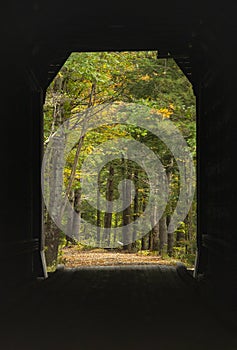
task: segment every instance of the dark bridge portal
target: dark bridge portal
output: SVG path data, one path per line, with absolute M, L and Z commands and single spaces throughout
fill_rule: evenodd
M 236 4 L 219 3 L 211 6 L 206 3 L 176 0 L 139 3 L 132 2 L 120 3 L 100 1 L 80 2 L 70 0 L 66 2 L 52 1 L 45 3 L 37 1 L 10 1 L 1 8 L 3 32 L 1 44 L 2 72 L 1 86 L 3 87 L 1 109 L 4 126 L 2 133 L 2 195 L 0 254 L 2 271 L 1 276 L 1 289 L 11 290 L 14 286 L 25 283 L 34 278 L 45 275 L 41 233 L 42 221 L 42 211 L 40 181 L 42 150 L 42 109 L 46 88 L 72 51 L 141 50 L 158 50 L 161 58 L 169 53 L 173 57 L 192 83 L 197 99 L 198 133 L 198 256 L 195 275 L 204 279 L 201 289 L 207 300 L 216 300 L 219 309 L 223 306 L 227 321 L 234 320 L 237 312 L 235 303 L 237 276 L 236 191 L 236 180 L 234 168 L 236 156 L 236 132 L 237 128 L 236 107 L 236 88 L 237 72 L 235 68 L 236 36 Z

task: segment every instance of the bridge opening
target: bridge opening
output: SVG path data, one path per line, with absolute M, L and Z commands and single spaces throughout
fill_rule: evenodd
M 191 84 L 172 57 L 153 50 L 154 51 L 73 52 L 48 87 L 44 107 L 44 141 L 45 151 L 51 147 L 52 162 L 54 170 L 50 173 L 50 193 L 47 197 L 44 216 L 45 253 L 49 271 L 53 271 L 60 262 L 69 267 L 85 265 L 175 264 L 180 260 L 190 268 L 194 267 L 196 252 L 196 196 L 193 181 L 187 167 L 183 173 L 178 160 L 165 136 L 159 137 L 159 130 L 161 123 L 169 123 L 176 128 L 187 145 L 194 167 L 196 162 L 196 103 Z M 55 150 L 55 141 L 61 127 L 72 131 L 70 122 L 78 117 L 81 121 L 73 131 L 78 136 L 68 150 L 63 164 L 63 151 Z M 161 119 L 152 131 L 140 122 L 139 118 L 145 118 L 145 110 Z M 117 108 L 129 106 L 125 113 L 133 114 L 133 124 L 113 119 Z M 142 158 L 134 155 L 127 145 L 132 141 L 136 141 L 132 148 L 141 146 L 140 153 L 144 147 L 152 152 Z M 98 154 L 92 162 L 102 162 L 102 166 L 85 171 L 82 164 L 94 153 Z M 169 226 L 177 206 L 180 201 L 184 209 L 171 230 Z M 65 202 L 57 202 L 60 189 L 62 194 L 74 212 L 64 216 Z M 87 113 L 92 110 L 96 117 L 96 122 L 82 135 L 82 122 L 86 130 L 86 124 L 92 117 Z M 92 188 L 90 195 L 83 190 L 84 183 L 89 181 L 98 184 L 97 189 Z M 61 226 L 57 224 L 58 218 L 52 212 L 61 206 L 62 221 L 67 221 Z M 155 156 L 158 165 L 154 167 L 153 179 L 149 174 Z M 141 108 L 140 117 L 136 118 L 136 107 Z M 146 220 L 139 227 L 138 220 L 146 216 Z M 185 188 L 181 190 L 181 184 L 184 179 Z M 186 154 L 181 162 L 187 162 Z M 68 141 L 70 144 L 70 136 L 65 134 Z M 85 222 L 89 223 L 89 228 L 85 226 Z M 186 191 L 183 197 L 181 191 Z

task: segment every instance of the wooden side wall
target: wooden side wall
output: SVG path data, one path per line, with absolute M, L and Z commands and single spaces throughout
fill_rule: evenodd
M 43 276 L 44 272 L 41 257 L 41 253 L 43 248 L 42 241 L 41 218 L 42 212 L 40 180 L 42 129 L 42 91 L 33 75 L 20 67 L 6 63 L 11 71 L 4 82 L 4 93 L 3 104 L 4 110 L 3 117 L 1 158 L 2 162 L 2 182 L 3 192 L 2 200 L 0 241 L 1 245 L 0 258 L 2 270 L 3 281 L 2 286 L 8 285 L 9 283 L 16 284 L 30 279 L 34 276 Z
M 237 307 L 236 299 L 237 285 L 237 233 L 236 222 L 237 204 L 236 197 L 237 193 L 236 164 L 237 140 L 237 125 L 236 90 L 237 73 L 234 53 L 237 48 L 236 41 L 232 41 L 233 30 L 231 26 L 221 26 L 214 28 L 206 24 L 199 37 L 200 57 L 198 69 L 199 81 L 197 97 L 198 121 L 198 244 L 199 252 L 196 270 L 198 276 L 204 275 L 208 288 L 207 293 L 209 300 L 216 300 L 219 306 L 223 308 L 228 318 L 235 318 Z

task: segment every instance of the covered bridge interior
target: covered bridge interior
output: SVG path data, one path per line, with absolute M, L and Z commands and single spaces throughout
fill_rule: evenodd
M 168 349 L 194 349 L 198 348 L 219 349 L 236 349 L 235 339 L 227 331 L 236 327 L 237 303 L 237 239 L 235 218 L 236 212 L 236 179 L 234 167 L 236 156 L 237 129 L 236 90 L 237 73 L 235 60 L 237 49 L 235 16 L 237 5 L 222 2 L 213 4 L 187 1 L 125 2 L 79 2 L 74 0 L 42 2 L 35 0 L 21 2 L 11 1 L 3 5 L 3 39 L 1 43 L 2 75 L 2 118 L 3 124 L 1 156 L 3 169 L 2 174 L 2 200 L 0 241 L 2 322 L 10 327 L 3 327 L 4 349 L 22 349 L 20 341 L 25 344 L 24 349 L 60 348 L 65 349 L 111 349 L 144 349 L 147 344 Z M 197 101 L 198 203 L 198 231 L 197 240 L 198 252 L 194 280 L 185 271 L 165 270 L 119 269 L 117 272 L 123 282 L 118 293 L 116 279 L 110 269 L 60 272 L 45 284 L 36 287 L 32 282 L 40 278 L 46 278 L 42 231 L 42 200 L 40 179 L 42 155 L 43 106 L 46 89 L 72 51 L 121 51 L 125 50 L 157 50 L 160 57 L 172 56 L 192 84 Z M 75 312 L 76 295 L 80 295 L 81 308 L 91 282 L 93 287 L 89 292 L 91 302 L 88 307 L 90 318 L 78 321 L 81 328 L 88 327 L 83 338 L 70 315 Z M 130 321 L 122 319 L 135 305 L 139 298 L 150 302 L 144 307 L 142 317 L 148 320 L 146 324 L 139 323 L 139 314 Z M 189 328 L 185 312 L 189 307 L 194 309 L 193 326 Z M 214 315 L 220 315 L 219 324 L 214 317 L 200 313 L 199 303 L 206 310 L 210 307 Z M 165 296 L 168 304 L 167 308 L 157 303 L 155 295 Z M 155 314 L 165 315 L 165 308 L 168 313 L 161 326 L 160 318 L 148 314 L 153 309 Z M 55 323 L 56 312 L 69 318 Z M 172 341 L 165 325 L 174 325 Z M 14 329 L 18 329 L 17 345 L 13 341 Z M 117 307 L 123 310 L 115 317 L 113 311 Z M 116 325 L 114 334 L 109 327 L 112 321 Z M 69 283 L 71 287 L 70 291 L 60 292 Z M 63 294 L 65 298 L 65 306 L 62 299 L 52 297 Z M 105 312 L 110 321 L 99 318 Z M 64 331 L 64 340 L 56 345 L 56 340 L 61 338 Z M 93 344 L 91 337 L 96 328 L 96 337 Z M 177 308 L 176 302 L 186 306 Z M 101 327 L 104 321 L 107 328 Z M 144 283 L 150 286 L 146 290 Z M 105 304 L 104 295 L 108 298 Z M 94 299 L 97 295 L 97 304 Z M 135 336 L 137 343 L 133 342 Z

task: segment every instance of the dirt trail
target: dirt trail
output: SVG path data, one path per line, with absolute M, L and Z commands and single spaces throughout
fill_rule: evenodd
M 163 259 L 159 256 L 153 255 L 145 255 L 137 253 L 129 253 L 112 251 L 108 251 L 100 249 L 89 250 L 87 251 L 79 250 L 77 246 L 71 246 L 63 248 L 62 262 L 66 267 L 71 268 L 82 266 L 95 265 L 93 266 L 124 265 L 149 265 L 153 264 L 172 265 L 176 265 L 177 260 L 169 260 Z

